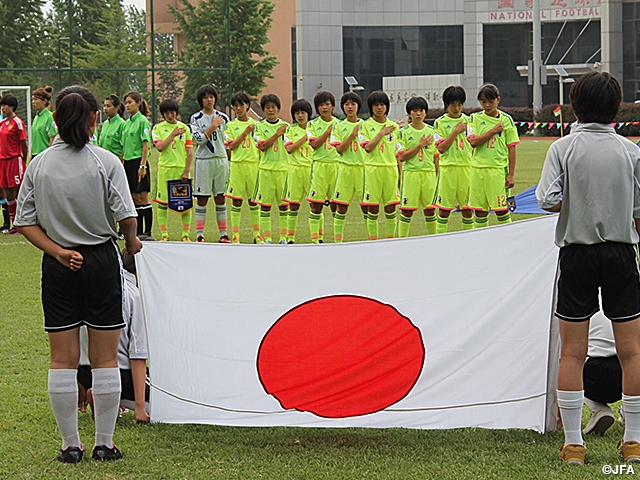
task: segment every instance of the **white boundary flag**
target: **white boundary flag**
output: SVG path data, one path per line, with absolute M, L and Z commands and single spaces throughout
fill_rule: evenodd
M 555 376 L 558 358 L 557 328 L 551 314 L 558 248 L 553 244 L 555 215 L 495 227 L 423 237 L 323 245 L 250 245 L 147 243 L 136 259 L 147 330 L 152 391 L 150 413 L 154 422 L 257 426 L 360 427 L 400 427 L 434 429 L 468 427 L 533 429 L 542 432 L 555 429 Z

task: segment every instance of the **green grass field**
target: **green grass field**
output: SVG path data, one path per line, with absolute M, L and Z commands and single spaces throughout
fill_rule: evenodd
M 21 236 L 0 236 L 2 329 L 0 346 L 0 479 L 259 479 L 492 479 L 513 478 L 566 479 L 601 478 L 603 464 L 621 464 L 615 446 L 623 431 L 617 423 L 601 438 L 588 438 L 588 464 L 583 467 L 568 467 L 559 462 L 558 454 L 563 438 L 562 432 L 542 435 L 535 432 L 518 430 L 496 431 L 477 429 L 434 431 L 394 429 L 235 428 L 200 425 L 132 425 L 132 412 L 125 413 L 116 426 L 115 441 L 125 454 L 124 460 L 108 464 L 99 464 L 87 458 L 78 466 L 62 465 L 54 459 L 61 442 L 47 396 L 48 342 L 44 331 L 39 293 L 41 253 Z M 526 140 L 519 147 L 515 194 L 537 182 L 549 140 Z M 350 211 L 345 240 L 366 239 L 359 208 Z M 93 424 L 89 415 L 85 414 L 79 418 L 80 434 L 89 452 L 93 444 Z M 299 241 L 310 241 L 304 206 L 300 216 Z M 416 215 L 411 235 L 423 235 L 425 230 L 421 215 Z M 180 238 L 178 215 L 171 215 L 170 232 L 175 240 Z M 243 242 L 251 239 L 248 215 L 243 213 Z M 452 229 L 460 229 L 459 214 L 452 214 Z M 333 238 L 329 227 L 325 238 Z M 215 217 L 210 206 L 210 219 Z

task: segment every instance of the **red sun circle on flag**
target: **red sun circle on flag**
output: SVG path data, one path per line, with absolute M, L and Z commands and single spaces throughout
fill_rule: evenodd
M 284 409 L 294 409 L 329 418 L 343 418 L 369 414 L 380 411 L 398 402 L 408 394 L 417 382 L 423 368 L 426 352 L 419 329 L 392 306 L 369 298 L 350 295 L 337 295 L 310 300 L 294 307 L 278 319 L 263 338 L 258 352 L 257 367 L 259 378 L 266 392 L 276 398 Z

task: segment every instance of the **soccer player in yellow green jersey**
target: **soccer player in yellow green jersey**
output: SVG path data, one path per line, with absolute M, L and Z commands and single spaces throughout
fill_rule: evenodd
M 386 219 L 385 228 L 386 238 L 394 238 L 396 229 L 396 207 L 399 202 L 398 182 L 399 170 L 399 164 L 395 156 L 397 141 L 398 125 L 386 117 L 390 103 L 387 94 L 381 91 L 375 91 L 369 95 L 367 102 L 372 117 L 361 126 L 363 138 L 362 145 L 367 153 L 365 168 L 365 185 L 361 204 L 368 207 L 367 229 L 369 240 L 378 240 L 378 220 L 379 206 L 383 205 Z
M 428 108 L 428 102 L 423 97 L 413 97 L 406 103 L 406 110 L 412 122 L 401 129 L 398 135 L 397 158 L 402 164 L 402 175 L 400 199 L 400 206 L 399 237 L 407 237 L 413 212 L 418 210 L 420 203 L 423 207 L 428 234 L 434 234 L 436 225 L 435 206 L 435 199 L 438 180 L 438 159 L 439 153 L 434 144 L 434 131 L 432 127 L 424 123 Z
M 193 141 L 191 132 L 187 125 L 178 121 L 179 105 L 177 101 L 172 99 L 166 99 L 160 103 L 160 111 L 165 121 L 154 126 L 152 132 L 153 143 L 159 152 L 156 197 L 154 201 L 158 203 L 157 214 L 158 222 L 162 242 L 169 239 L 167 228 L 168 220 L 168 203 L 169 199 L 168 186 L 168 181 L 181 179 L 185 184 L 189 179 L 193 158 Z M 191 210 L 181 213 L 182 221 L 182 242 L 189 242 L 192 215 Z
M 472 157 L 472 167 L 470 179 L 469 205 L 476 215 L 474 228 L 483 227 L 488 224 L 488 214 L 490 210 L 495 211 L 499 224 L 510 223 L 511 218 L 507 203 L 508 190 L 514 186 L 514 175 L 516 164 L 516 145 L 520 142 L 517 130 L 511 117 L 498 109 L 500 98 L 499 91 L 494 84 L 486 84 L 479 88 L 478 99 L 484 112 L 472 115 L 468 136 L 469 142 L 474 149 Z
M 299 99 L 293 102 L 291 109 L 291 114 L 296 123 L 288 128 L 284 137 L 285 147 L 289 155 L 289 165 L 285 190 L 283 198 L 289 205 L 288 230 L 288 244 L 294 244 L 300 203 L 306 196 L 311 173 L 312 157 L 312 150 L 309 144 L 308 120 L 312 113 L 311 104 L 305 99 Z
M 322 209 L 325 203 L 331 201 L 334 191 L 340 157 L 334 146 L 333 129 L 339 120 L 332 115 L 335 107 L 335 98 L 331 92 L 321 91 L 314 96 L 314 103 L 316 111 L 319 116 L 310 122 L 308 129 L 312 135 L 309 142 L 314 151 L 311 178 L 308 197 L 311 209 L 309 223 L 312 243 L 323 243 L 324 223 L 324 217 L 322 213 Z M 330 207 L 333 213 L 336 208 L 335 204 L 331 203 Z
M 448 86 L 443 93 L 443 99 L 446 113 L 434 121 L 434 141 L 440 153 L 439 162 L 440 166 L 437 199 L 436 203 L 439 208 L 439 213 L 436 228 L 436 233 L 446 233 L 448 226 L 448 221 L 452 210 L 459 206 L 461 211 L 462 219 L 462 230 L 469 230 L 473 228 L 473 213 L 468 205 L 469 183 L 472 149 L 466 136 L 470 118 L 461 111 L 466 100 L 466 93 L 462 86 Z
M 248 111 L 250 107 L 250 98 L 246 92 L 237 92 L 232 97 L 232 107 L 236 115 L 235 119 L 228 124 L 225 130 L 225 145 L 231 153 L 231 160 L 229 180 L 225 197 L 232 199 L 231 216 L 232 243 L 240 243 L 240 231 L 241 209 L 244 197 L 249 200 L 249 204 L 254 243 L 263 243 L 260 233 L 260 206 L 254 202 L 250 198 L 254 191 L 257 177 L 260 154 L 253 137 L 257 122 L 248 116 Z
M 260 224 L 265 243 L 272 243 L 271 208 L 274 198 L 279 207 L 280 243 L 287 244 L 288 220 L 288 204 L 282 199 L 288 170 L 288 155 L 284 145 L 283 137 L 289 124 L 277 117 L 281 107 L 280 99 L 274 94 L 267 94 L 260 98 L 260 105 L 265 114 L 266 118 L 257 125 L 254 136 L 258 149 L 262 152 L 258 172 L 258 176 L 252 200 L 261 206 Z
M 358 116 L 362 101 L 355 92 L 347 92 L 341 97 L 340 105 L 347 118 L 340 122 L 334 127 L 335 147 L 340 155 L 340 160 L 333 202 L 336 206 L 336 211 L 334 217 L 334 243 L 339 243 L 343 242 L 346 216 L 350 203 L 354 196 L 360 201 L 363 193 L 364 181 L 365 149 L 359 144 L 364 140 L 360 130 L 363 122 Z M 366 225 L 367 213 L 367 206 L 361 205 Z

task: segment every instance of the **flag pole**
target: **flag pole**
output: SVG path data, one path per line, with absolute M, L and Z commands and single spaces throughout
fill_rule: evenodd
M 565 136 L 564 135 L 564 128 L 563 123 L 562 110 L 560 110 L 560 114 L 559 119 L 560 117 L 560 123 L 561 137 Z

